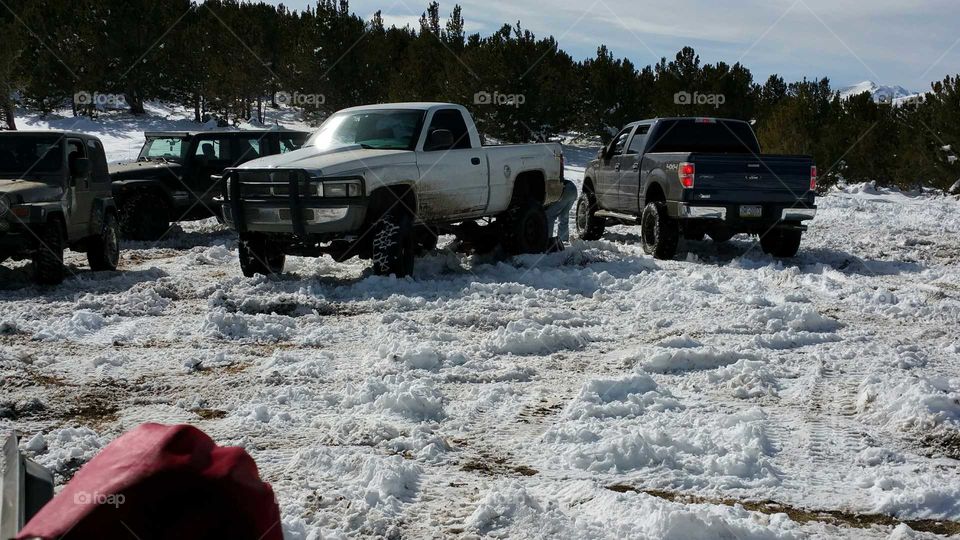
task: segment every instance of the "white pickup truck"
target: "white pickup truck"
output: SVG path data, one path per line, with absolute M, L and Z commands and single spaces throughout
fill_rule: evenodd
M 224 172 L 225 192 L 221 201 L 225 222 L 240 234 L 239 259 L 244 275 L 281 273 L 286 255 L 317 256 L 330 253 L 338 262 L 354 256 L 373 260 L 374 271 L 379 274 L 410 275 L 416 253 L 435 248 L 439 234 L 452 234 L 476 246 L 501 244 L 511 254 L 544 252 L 548 235 L 544 206 L 558 200 L 562 190 L 563 158 L 560 144 L 483 146 L 473 120 L 464 107 L 445 103 L 401 103 L 356 107 L 342 110 L 329 117 L 299 150 L 255 160 Z

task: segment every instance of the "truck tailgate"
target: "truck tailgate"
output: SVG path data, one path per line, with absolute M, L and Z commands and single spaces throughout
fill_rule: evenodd
M 812 158 L 805 156 L 767 155 L 754 156 L 745 154 L 698 154 L 691 154 L 690 159 L 695 165 L 695 185 L 693 191 L 693 200 L 708 200 L 734 203 L 765 202 L 782 202 L 791 203 L 808 196 L 810 187 Z

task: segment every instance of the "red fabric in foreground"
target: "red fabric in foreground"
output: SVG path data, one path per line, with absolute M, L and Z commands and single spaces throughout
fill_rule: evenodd
M 141 540 L 173 538 L 186 540 L 216 538 L 282 540 L 279 509 L 271 486 L 260 480 L 256 464 L 246 451 L 237 447 L 218 447 L 211 438 L 197 428 L 187 425 L 144 424 L 116 439 L 81 469 L 56 497 L 51 501 L 26 525 L 17 538 L 137 538 Z

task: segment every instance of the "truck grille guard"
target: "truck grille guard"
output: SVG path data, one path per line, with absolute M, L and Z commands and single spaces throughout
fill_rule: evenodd
M 228 188 L 225 192 L 230 208 L 234 225 L 238 233 L 242 234 L 247 231 L 243 186 L 264 186 L 273 187 L 286 184 L 289 193 L 284 197 L 274 196 L 263 199 L 267 201 L 278 201 L 283 198 L 287 199 L 289 209 L 291 213 L 291 223 L 295 234 L 302 237 L 306 235 L 304 222 L 301 189 L 311 177 L 305 170 L 293 169 L 276 170 L 262 169 L 244 169 L 242 170 L 228 170 L 224 174 Z M 241 175 L 262 176 L 267 180 L 244 180 Z M 276 181 L 279 175 L 287 176 L 286 181 Z
M 261 207 L 265 203 L 275 207 L 284 203 L 290 211 L 290 222 L 296 235 L 302 238 L 307 236 L 304 214 L 306 201 L 321 201 L 333 204 L 355 204 L 361 199 L 364 192 L 364 178 L 359 176 L 335 176 L 316 178 L 303 169 L 228 169 L 223 173 L 224 185 L 224 202 L 229 205 L 234 227 L 241 234 L 247 232 L 247 207 L 254 203 Z M 317 194 L 314 186 L 318 186 L 321 182 L 334 182 L 359 179 L 361 197 L 321 197 Z M 260 188 L 255 194 L 249 193 L 251 187 Z

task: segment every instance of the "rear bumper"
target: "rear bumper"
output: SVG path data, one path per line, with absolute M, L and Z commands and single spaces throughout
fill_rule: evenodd
M 668 211 L 671 217 L 681 219 L 702 219 L 735 220 L 740 219 L 740 207 L 762 207 L 762 215 L 757 218 L 764 220 L 800 221 L 814 219 L 817 213 L 817 206 L 810 204 L 803 204 L 788 206 L 781 204 L 758 203 L 746 204 L 701 205 L 674 201 L 668 203 Z

